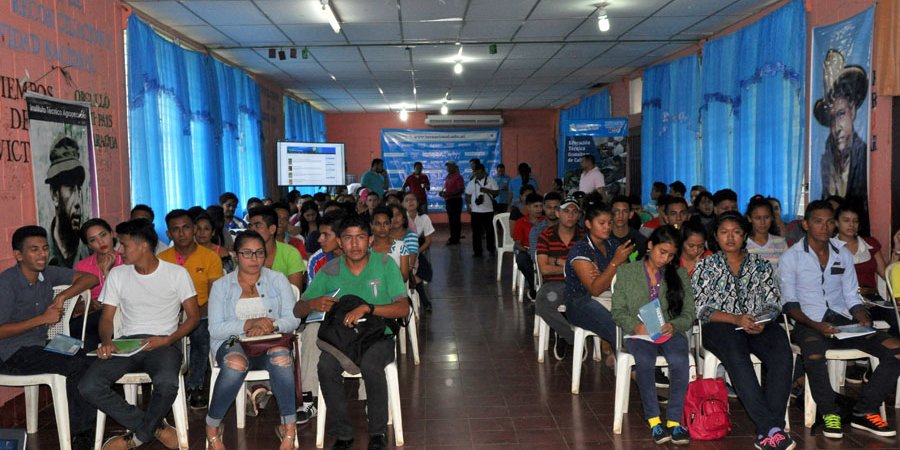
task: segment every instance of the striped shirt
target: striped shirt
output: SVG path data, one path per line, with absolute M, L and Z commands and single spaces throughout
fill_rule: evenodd
M 567 244 L 562 241 L 558 233 L 559 224 L 544 230 L 538 237 L 537 247 L 536 251 L 537 255 L 546 255 L 550 258 L 554 258 L 566 260 L 571 249 L 575 244 L 584 234 L 580 228 L 576 227 L 574 236 Z M 553 274 L 543 275 L 543 281 L 563 281 L 566 277 L 561 273 L 559 274 Z
M 313 280 L 317 272 L 329 261 L 334 258 L 334 254 L 331 252 L 325 253 L 320 249 L 313 254 L 309 259 L 307 275 L 307 285 L 309 285 Z

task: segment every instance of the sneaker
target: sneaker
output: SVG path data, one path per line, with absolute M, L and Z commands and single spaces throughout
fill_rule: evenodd
M 842 430 L 841 417 L 836 414 L 823 414 L 822 419 L 824 424 L 822 430 L 825 437 L 836 439 L 840 439 L 843 437 Z
M 666 397 L 661 395 L 657 395 L 657 399 L 659 404 L 661 405 L 665 405 L 668 404 L 668 398 Z
M 172 450 L 180 448 L 179 447 L 177 432 L 175 428 L 168 424 L 167 420 L 163 419 L 160 427 L 155 431 L 155 438 L 167 448 Z
M 554 340 L 553 353 L 555 358 L 560 361 L 564 359 L 567 355 L 569 346 L 567 342 L 558 335 L 559 334 L 554 333 Z
M 206 409 L 208 405 L 208 402 L 201 390 L 198 389 L 188 390 L 188 401 L 189 407 L 193 410 L 199 410 Z
M 387 443 L 386 437 L 383 434 L 371 435 L 368 443 L 367 450 L 383 450 L 388 448 Z
M 669 380 L 667 376 L 663 372 L 661 368 L 657 367 L 655 370 L 655 383 L 657 388 L 665 388 L 669 387 Z
M 851 419 L 851 426 L 854 428 L 866 431 L 879 436 L 890 437 L 895 436 L 896 432 L 895 428 L 887 424 L 879 414 L 875 413 L 872 414 L 858 415 L 854 413 Z
M 651 437 L 656 444 L 662 444 L 666 443 L 670 441 L 672 437 L 668 429 L 665 428 L 662 424 L 658 424 L 651 429 Z
M 847 367 L 845 374 L 845 382 L 851 384 L 862 384 L 864 381 L 865 375 L 867 368 L 859 365 L 854 365 Z
M 300 408 L 298 408 L 297 413 L 297 423 L 298 425 L 307 423 L 308 422 L 317 415 L 317 404 L 315 399 L 311 400 L 313 401 L 308 402 L 304 401 Z
M 754 445 L 755 448 L 759 450 L 793 450 L 796 446 L 796 444 L 786 433 L 779 431 L 768 437 L 764 437 L 758 440 Z
M 690 436 L 689 431 L 684 427 L 680 425 L 670 428 L 669 432 L 671 436 L 671 442 L 676 445 L 688 445 L 690 442 Z

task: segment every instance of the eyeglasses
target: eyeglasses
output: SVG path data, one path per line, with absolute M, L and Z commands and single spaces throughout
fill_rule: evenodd
M 236 253 L 246 259 L 256 258 L 258 259 L 262 259 L 266 257 L 266 249 L 259 249 L 255 251 L 249 250 L 242 250 Z

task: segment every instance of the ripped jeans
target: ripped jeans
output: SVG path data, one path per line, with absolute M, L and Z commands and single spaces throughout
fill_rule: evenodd
M 873 413 L 879 411 L 880 406 L 895 386 L 900 370 L 900 362 L 897 358 L 900 348 L 887 348 L 885 341 L 892 338 L 889 334 L 880 331 L 869 335 L 842 340 L 827 337 L 804 325 L 796 325 L 793 332 L 793 341 L 800 347 L 811 393 L 817 405 L 818 414 L 836 414 L 840 412 L 835 402 L 835 395 L 828 376 L 825 354 L 828 349 L 858 349 L 879 359 L 879 365 L 874 371 L 868 383 L 864 384 L 859 400 L 854 409 L 860 413 Z M 855 321 L 828 310 L 822 320 L 836 326 L 851 324 Z
M 296 402 L 292 353 L 290 348 L 277 348 L 270 349 L 268 354 L 252 357 L 248 357 L 239 343 L 230 346 L 224 342 L 216 353 L 216 360 L 220 369 L 209 405 L 206 424 L 217 428 L 234 401 L 248 370 L 259 370 L 264 369 L 268 371 L 274 396 L 277 402 L 282 424 L 296 423 Z M 228 358 L 237 360 L 229 362 Z

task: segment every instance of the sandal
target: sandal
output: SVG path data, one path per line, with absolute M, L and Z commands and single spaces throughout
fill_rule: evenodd
M 297 439 L 297 435 L 296 426 L 292 432 L 287 432 L 284 430 L 288 427 L 283 424 L 276 427 L 276 433 L 281 443 L 280 450 L 288 449 L 293 450 L 297 448 L 295 444 L 295 440 Z M 285 447 L 287 443 L 289 446 Z
M 206 448 L 213 450 L 225 450 L 224 444 L 222 439 L 223 435 L 223 428 L 219 427 L 216 436 L 210 437 L 207 433 L 206 438 Z

